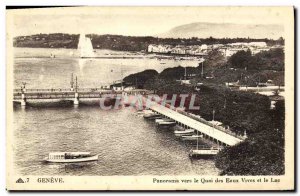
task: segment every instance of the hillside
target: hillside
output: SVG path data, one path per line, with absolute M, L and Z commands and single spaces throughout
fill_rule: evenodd
M 28 36 L 23 36 L 15 37 L 13 42 L 13 46 L 16 47 L 20 47 L 41 48 L 77 48 L 79 37 L 79 35 L 71 34 L 56 33 L 54 34 L 39 34 Z
M 87 36 L 91 38 L 92 43 L 94 49 L 106 49 L 118 51 L 146 51 L 149 44 L 176 45 L 183 45 L 187 46 L 192 45 L 211 44 L 215 44 L 219 43 L 223 44 L 239 42 L 244 42 L 263 41 L 270 45 L 279 44 L 283 44 L 282 40 L 261 39 L 239 38 L 232 38 L 234 39 L 226 38 L 218 39 L 210 37 L 210 38 L 201 39 L 194 37 L 185 39 L 185 38 L 176 39 L 174 38 L 169 38 L 147 37 L 148 36 L 141 37 L 133 36 L 111 35 L 100 35 L 92 34 Z M 78 44 L 79 34 L 67 34 L 58 33 L 54 34 L 39 34 L 27 36 L 19 36 L 14 38 L 13 46 L 16 47 L 48 48 L 77 48 Z
M 192 24 L 187 24 L 176 27 L 167 32 L 158 35 L 158 37 L 167 38 L 165 37 L 176 38 L 191 38 L 189 37 L 207 38 L 211 37 L 218 38 L 231 38 L 242 37 L 246 38 L 249 37 L 257 39 L 268 38 L 277 39 L 283 36 L 284 33 L 283 26 L 279 25 L 266 25 L 258 24 L 254 25 L 246 24 L 241 24 L 219 23 L 190 23 Z
M 257 77 L 264 82 L 269 79 L 281 78 L 283 83 L 284 71 L 274 71 L 283 66 L 284 56 L 282 49 L 259 53 L 254 56 L 248 56 L 243 53 L 236 53 L 233 58 L 229 58 L 227 62 L 215 53 L 210 53 L 208 60 L 205 64 L 204 75 L 214 75 L 214 79 L 206 79 L 201 77 L 200 72 L 200 66 L 195 68 L 187 67 L 187 73 L 196 73 L 193 83 L 201 82 L 200 91 L 195 91 L 192 85 L 182 85 L 175 81 L 183 77 L 184 71 L 183 67 L 168 68 L 164 70 L 159 74 L 155 73 L 150 78 L 138 77 L 144 73 L 131 74 L 130 78 L 135 78 L 146 79 L 143 82 L 139 81 L 139 84 L 145 84 L 140 87 L 152 90 L 160 96 L 167 94 L 170 100 L 174 94 L 196 94 L 195 105 L 200 106 L 200 110 L 186 110 L 209 120 L 214 119 L 221 122 L 227 127 L 237 134 L 241 135 L 246 132 L 248 137 L 245 141 L 234 146 L 227 147 L 216 156 L 215 164 L 221 171 L 220 175 L 281 175 L 285 173 L 284 166 L 284 130 L 285 114 L 284 101 L 278 101 L 274 110 L 270 110 L 270 99 L 266 96 L 244 91 L 235 91 L 225 87 L 225 82 L 238 80 L 243 76 L 247 76 L 250 80 L 254 82 L 258 81 Z M 251 64 L 247 70 L 238 67 L 244 59 L 243 65 Z M 188 108 L 189 104 L 188 97 L 183 107 Z M 180 100 L 176 98 L 175 107 L 178 107 Z M 233 71 L 230 66 L 237 67 Z M 272 65 L 276 60 L 277 66 Z M 213 118 L 213 110 L 216 110 Z M 256 69 L 259 67 L 263 70 Z

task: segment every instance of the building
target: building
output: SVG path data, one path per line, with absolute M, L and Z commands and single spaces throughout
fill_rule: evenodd
M 267 47 L 267 46 L 266 42 L 251 42 L 247 44 L 249 45 L 248 46 L 257 47 L 264 48 L 262 47 Z
M 110 89 L 113 90 L 117 91 L 124 90 L 124 82 L 122 81 L 115 81 L 114 83 L 110 85 Z
M 250 49 L 253 55 L 263 51 L 268 51 L 271 47 L 267 46 L 266 42 L 235 42 L 237 43 L 232 43 L 224 45 L 225 44 L 216 44 L 208 45 L 204 44 L 200 45 L 194 45 L 190 46 L 178 45 L 174 46 L 168 45 L 162 45 L 150 44 L 148 47 L 148 52 L 151 53 L 175 54 L 184 55 L 194 55 L 203 56 L 207 55 L 210 51 L 215 50 L 217 50 L 221 52 L 225 57 L 229 57 L 238 52 L 239 51 L 246 51 Z

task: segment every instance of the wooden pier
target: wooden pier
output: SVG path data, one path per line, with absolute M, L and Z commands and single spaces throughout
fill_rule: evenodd
M 187 129 L 193 129 L 203 135 L 203 138 L 211 140 L 221 145 L 227 146 L 226 145 L 232 146 L 237 144 L 243 141 L 244 140 L 240 138 L 242 137 L 235 136 L 232 134 L 227 133 L 217 128 L 218 127 L 208 125 L 182 114 L 178 112 L 163 106 L 155 102 L 151 101 L 150 105 L 149 103 L 149 108 L 156 113 L 173 120 L 179 125 Z
M 146 99 L 146 95 L 152 94 L 153 92 L 144 89 L 124 90 L 114 90 L 99 88 L 81 88 L 72 89 L 74 88 L 66 89 L 28 89 L 22 88 L 20 89 L 15 89 L 13 95 L 13 101 L 20 102 L 22 106 L 26 106 L 26 102 L 29 100 L 36 100 L 40 99 L 49 100 L 55 99 L 62 100 L 73 100 L 74 105 L 78 105 L 81 99 L 94 99 L 119 97 L 124 96 L 128 98 L 129 95 L 142 95 L 142 102 L 147 103 L 147 108 L 150 101 L 149 109 L 156 113 L 165 117 L 166 118 L 171 119 L 177 124 L 187 129 L 193 129 L 203 136 L 203 138 L 211 140 L 219 144 L 224 146 L 228 145 L 230 146 L 235 145 L 241 142 L 246 138 L 229 133 L 219 128 L 209 124 L 201 122 L 188 116 L 166 107 L 153 101 Z

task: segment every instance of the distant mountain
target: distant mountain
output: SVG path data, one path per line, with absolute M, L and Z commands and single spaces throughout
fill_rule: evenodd
M 170 38 L 188 38 L 193 37 L 206 38 L 210 37 L 219 38 L 235 38 L 240 37 L 245 38 L 249 37 L 258 39 L 263 38 L 277 39 L 282 36 L 283 38 L 284 30 L 282 25 L 265 25 L 259 24 L 255 25 L 247 24 L 242 24 L 220 23 L 192 23 L 190 24 L 182 25 L 171 29 L 170 31 L 157 35 L 158 37 L 165 38 L 169 37 Z

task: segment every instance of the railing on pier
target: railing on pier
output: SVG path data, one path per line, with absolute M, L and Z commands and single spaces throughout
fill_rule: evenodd
M 186 112 L 182 111 L 176 111 L 178 112 L 193 119 L 198 121 L 202 123 L 212 127 L 216 129 L 224 132 L 240 139 L 244 140 L 245 138 L 244 136 L 237 134 L 236 133 L 225 128 L 214 124 L 200 117 L 196 117 Z
M 177 112 L 195 120 L 200 122 L 213 128 L 226 133 L 230 135 L 238 138 L 242 140 L 246 139 L 247 138 L 242 135 L 240 135 L 234 132 L 229 129 L 227 129 L 223 127 L 216 125 L 200 117 L 193 115 L 190 113 L 180 110 L 176 110 L 176 108 L 175 107 L 171 107 L 170 104 L 165 104 L 165 105 L 167 108 Z M 153 96 L 152 101 L 153 101 L 159 97 L 154 98 Z M 162 100 L 155 100 L 158 101 L 160 104 Z
M 152 102 L 150 109 L 167 117 L 172 119 L 177 122 L 183 124 L 188 127 L 195 130 L 199 131 L 204 134 L 217 140 L 225 144 L 230 145 L 234 145 L 244 140 L 246 138 L 243 138 L 232 133 L 230 133 L 224 129 L 222 129 L 218 126 L 213 125 L 213 124 L 203 120 L 201 121 L 195 119 L 190 117 L 190 116 L 180 113 L 179 112 L 161 105 L 155 102 Z
M 153 93 L 153 92 L 143 89 L 121 90 L 106 89 L 101 87 L 102 88 L 79 88 L 75 90 L 73 89 L 67 89 L 63 88 L 55 89 L 54 88 L 48 89 L 14 89 L 14 94 L 13 92 L 14 100 L 18 100 L 26 98 L 27 99 L 66 99 L 73 98 L 75 97 L 75 93 L 78 93 L 78 98 L 100 98 L 104 95 L 108 95 L 111 97 L 113 97 L 119 94 L 125 93 L 128 94 L 139 94 L 144 95 L 148 94 Z
M 49 88 L 47 89 L 26 89 L 25 91 L 22 89 L 14 89 L 14 93 L 15 91 L 16 93 L 20 92 L 20 93 L 24 91 L 25 92 L 71 92 L 75 91 L 73 88 L 73 90 L 70 88 Z M 106 90 L 111 91 L 111 89 L 103 88 L 78 88 L 77 91 L 80 92 L 91 92 L 104 91 Z
M 59 92 L 51 93 L 42 93 L 38 92 L 40 93 L 26 93 L 26 99 L 53 99 L 70 98 L 74 98 L 75 93 L 70 92 L 66 92 L 58 93 Z M 14 97 L 15 100 L 22 99 L 22 93 L 16 93 L 15 92 Z

